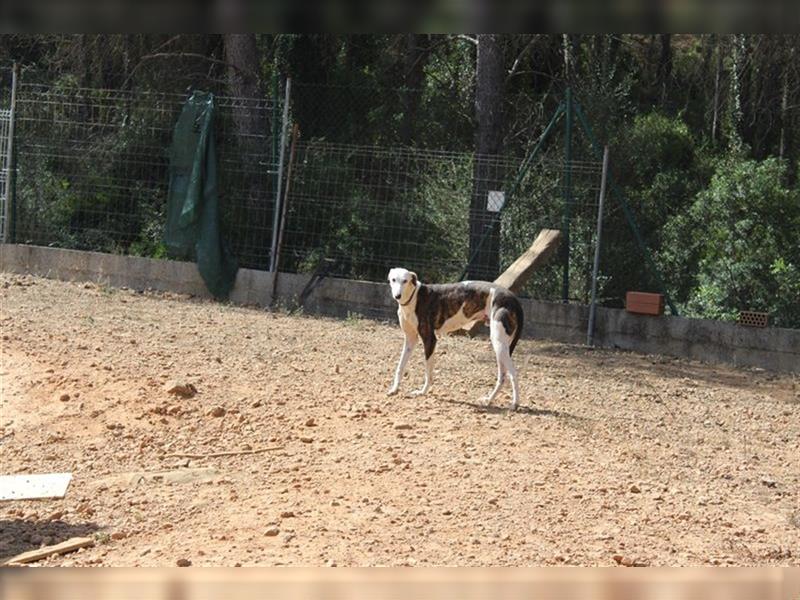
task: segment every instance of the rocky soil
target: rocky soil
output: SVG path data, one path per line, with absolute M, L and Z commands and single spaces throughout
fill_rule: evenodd
M 402 345 L 398 326 L 356 319 L 341 321 L 224 305 L 181 297 L 3 274 L 0 278 L 1 379 L 0 412 L 0 474 L 72 471 L 74 479 L 64 500 L 11 502 L 0 504 L 0 559 L 74 536 L 94 536 L 95 546 L 41 561 L 37 565 L 175 566 L 236 565 L 366 566 L 371 565 L 800 565 L 800 381 L 794 376 L 529 340 L 522 340 L 514 357 L 521 375 L 522 409 L 510 413 L 508 388 L 487 409 L 478 402 L 495 381 L 494 358 L 487 340 L 450 337 L 440 342 L 433 391 L 425 398 L 385 397 Z M 403 387 L 407 393 L 422 383 L 422 356 L 416 354 Z

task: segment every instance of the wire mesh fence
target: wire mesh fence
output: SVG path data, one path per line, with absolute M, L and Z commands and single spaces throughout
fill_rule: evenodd
M 545 156 L 525 174 L 513 198 L 498 216 L 486 208 L 490 198 L 474 198 L 475 190 L 508 191 L 520 171 L 520 157 L 500 156 L 477 156 L 473 153 L 336 144 L 314 141 L 298 143 L 287 207 L 287 217 L 280 267 L 283 271 L 312 272 L 323 258 L 333 262 L 334 275 L 367 280 L 382 280 L 390 267 L 403 266 L 415 270 L 423 280 L 437 282 L 457 280 L 470 257 L 470 224 L 476 224 L 480 232 L 490 226 L 491 219 L 500 219 L 499 267 L 501 271 L 526 250 L 541 229 L 562 227 L 564 162 Z M 571 162 L 573 199 L 572 221 L 577 249 L 570 256 L 576 270 L 582 274 L 590 269 L 601 165 L 593 161 Z M 538 297 L 557 299 L 561 287 L 556 263 L 530 283 L 525 292 Z M 476 264 L 472 277 L 491 280 L 498 275 L 497 267 Z M 589 280 L 577 278 L 574 287 L 574 297 L 587 298 Z M 481 161 L 481 182 L 474 179 L 476 161 Z
M 294 118 L 301 126 L 304 138 L 322 140 L 336 144 L 353 144 L 367 146 L 413 146 L 418 148 L 441 149 L 466 151 L 473 147 L 475 132 L 469 94 L 442 86 L 436 86 L 422 89 L 368 85 L 314 84 L 292 81 L 292 111 Z
M 15 238 L 18 242 L 157 257 L 164 256 L 162 237 L 169 180 L 169 151 L 173 129 L 186 95 L 91 89 L 66 86 L 22 83 L 18 89 L 16 113 L 17 174 L 15 212 Z M 277 169 L 271 125 L 276 113 L 276 104 L 268 99 L 246 99 L 216 96 L 215 122 L 220 180 L 219 190 L 224 229 L 242 266 L 265 268 L 269 258 L 271 224 Z
M 0 240 L 5 240 L 8 225 L 7 218 L 7 207 L 9 200 L 9 187 L 11 171 L 11 166 L 9 162 L 9 154 L 10 134 L 12 113 L 10 109 L 0 108 Z
M 570 172 L 571 279 L 568 297 L 585 302 L 589 294 L 596 211 L 601 165 L 577 145 L 571 161 L 564 164 L 561 144 L 557 140 L 546 147 L 515 188 L 525 153 L 505 156 L 476 156 L 473 152 L 430 149 L 393 142 L 401 132 L 395 124 L 384 129 L 392 134 L 375 138 L 381 144 L 349 144 L 331 139 L 364 138 L 352 132 L 330 133 L 330 119 L 320 121 L 309 98 L 305 107 L 292 105 L 292 115 L 304 132 L 291 171 L 279 270 L 311 273 L 325 258 L 332 262 L 332 275 L 367 280 L 383 280 L 389 268 L 403 265 L 418 272 L 423 281 L 438 282 L 456 280 L 474 253 L 475 237 L 497 226 L 496 262 L 474 264 L 469 277 L 491 280 L 528 248 L 542 228 L 562 229 L 566 205 L 565 170 Z M 187 95 L 79 88 L 72 85 L 22 82 L 17 95 L 16 120 L 17 167 L 14 236 L 16 242 L 164 258 L 163 233 L 169 177 L 169 150 L 172 132 Z M 270 260 L 279 155 L 276 137 L 280 132 L 281 103 L 276 99 L 251 99 L 216 96 L 216 130 L 220 200 L 224 232 L 241 266 L 267 270 Z M 523 292 L 536 298 L 560 299 L 562 261 L 555 259 L 535 276 Z M 501 213 L 492 212 L 489 195 L 513 189 Z M 407 90 L 398 90 L 395 99 L 403 102 Z M 348 91 L 337 88 L 330 93 L 347 95 Z M 539 132 L 531 132 L 531 146 Z

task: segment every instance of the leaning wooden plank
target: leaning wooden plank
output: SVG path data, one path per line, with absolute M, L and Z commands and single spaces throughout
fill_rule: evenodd
M 48 546 L 38 549 L 19 554 L 7 560 L 2 566 L 12 566 L 16 564 L 22 564 L 37 561 L 52 555 L 68 553 L 82 548 L 94 545 L 94 539 L 86 537 L 75 537 L 55 545 Z
M 502 274 L 494 282 L 516 293 L 526 284 L 535 270 L 545 264 L 557 248 L 561 238 L 560 230 L 544 229 L 539 234 L 529 249 L 524 253 Z
M 544 229 L 539 234 L 531 246 L 503 273 L 494 282 L 516 293 L 523 288 L 535 270 L 545 264 L 554 253 L 561 239 L 561 234 L 560 230 Z M 482 328 L 482 322 L 478 321 L 469 325 L 464 328 L 470 336 L 474 336 Z
M 41 499 L 64 498 L 72 477 L 72 473 L 51 473 L 49 474 L 29 474 L 0 476 L 0 501 Z

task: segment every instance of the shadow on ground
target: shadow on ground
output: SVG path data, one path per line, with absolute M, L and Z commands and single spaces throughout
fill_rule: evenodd
M 487 405 L 480 402 L 439 398 L 443 402 L 471 407 L 477 412 L 492 414 L 514 414 L 531 416 L 536 417 L 551 417 L 579 421 L 584 420 L 584 417 L 580 417 L 567 412 L 526 406 L 520 406 L 516 409 L 511 409 L 508 404 L 502 405 Z
M 57 544 L 74 537 L 88 537 L 101 528 L 95 523 L 70 524 L 62 521 L 31 521 L 20 519 L 0 520 L 0 563 L 4 562 L 10 558 L 24 552 L 37 549 L 44 545 Z

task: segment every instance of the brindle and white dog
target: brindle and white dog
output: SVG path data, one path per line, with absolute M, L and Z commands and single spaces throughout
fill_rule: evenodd
M 438 335 L 454 331 L 476 321 L 488 321 L 491 341 L 496 355 L 498 370 L 496 386 L 485 399 L 487 404 L 491 403 L 499 391 L 507 376 L 512 382 L 512 408 L 517 408 L 519 399 L 517 373 L 511 357 L 523 327 L 523 312 L 519 301 L 511 292 L 504 288 L 490 282 L 468 281 L 452 284 L 431 285 L 421 283 L 416 274 L 403 268 L 392 268 L 388 276 L 393 296 L 398 304 L 398 314 L 400 326 L 405 335 L 405 342 L 389 395 L 397 393 L 410 355 L 418 340 L 422 340 L 425 352 L 426 366 L 424 386 L 411 395 L 427 394 L 432 382 L 433 364 L 432 358 Z

